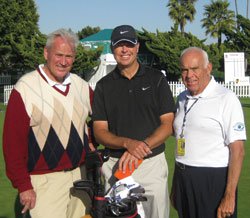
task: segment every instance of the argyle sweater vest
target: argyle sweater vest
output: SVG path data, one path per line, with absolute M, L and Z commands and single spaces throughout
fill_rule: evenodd
M 86 121 L 91 111 L 89 96 L 89 88 L 88 83 L 83 80 L 75 74 L 71 74 L 71 83 L 64 94 L 55 88 L 51 87 L 37 71 L 34 71 L 23 76 L 14 87 L 21 96 L 26 111 L 30 119 L 30 125 L 28 133 L 28 171 L 32 174 L 37 174 L 58 171 L 79 166 L 84 161 L 86 150 L 88 146 L 87 131 Z

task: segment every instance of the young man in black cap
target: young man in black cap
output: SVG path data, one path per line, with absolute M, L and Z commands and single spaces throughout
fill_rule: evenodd
M 172 134 L 172 125 L 174 117 L 175 105 L 173 97 L 166 79 L 160 71 L 144 66 L 138 62 L 137 57 L 139 49 L 139 45 L 135 30 L 132 26 L 127 25 L 123 25 L 115 28 L 112 33 L 111 40 L 111 48 L 117 63 L 116 68 L 110 73 L 98 82 L 95 90 L 93 108 L 94 131 L 97 141 L 105 146 L 105 148 L 110 150 L 110 158 L 108 162 L 105 162 L 102 169 L 107 183 L 106 190 L 115 183 L 114 171 L 118 168 L 124 172 L 127 168 L 131 170 L 133 165 L 137 168 L 132 175 L 135 181 L 145 188 L 146 194 L 148 200 L 143 203 L 143 208 L 145 212 L 145 216 L 149 218 L 165 218 L 169 216 L 169 206 L 167 180 L 168 172 L 168 168 L 164 153 L 165 147 L 164 141 Z M 143 160 L 140 166 L 138 168 L 138 161 Z

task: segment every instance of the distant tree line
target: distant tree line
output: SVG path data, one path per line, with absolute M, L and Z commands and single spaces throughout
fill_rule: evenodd
M 43 49 L 46 42 L 46 35 L 40 32 L 38 24 L 39 15 L 38 15 L 36 6 L 34 0 L 0 0 L 0 70 L 0 74 L 21 75 L 36 68 L 40 64 L 45 62 L 43 55 Z M 77 48 L 77 56 L 72 71 L 82 75 L 87 71 L 91 69 L 99 63 L 99 58 L 102 51 L 102 47 L 94 51 L 90 50 L 85 50 L 82 45 Z M 78 36 L 82 38 L 97 32 L 101 30 L 99 27 L 91 28 L 92 27 L 87 27 L 78 32 Z
M 180 76 L 178 61 L 181 51 L 190 46 L 197 46 L 201 47 L 208 52 L 210 59 L 213 64 L 213 74 L 219 79 L 223 79 L 224 61 L 224 52 L 244 52 L 249 64 L 250 58 L 250 20 L 238 14 L 236 5 L 236 13 L 229 9 L 229 2 L 226 0 L 212 0 L 210 4 L 204 6 L 203 18 L 201 21 L 206 35 L 212 37 L 217 38 L 217 43 L 205 44 L 206 39 L 200 39 L 191 33 L 185 32 L 185 27 L 187 23 L 195 20 L 196 11 L 195 6 L 196 0 L 169 0 L 167 5 L 169 17 L 173 20 L 173 25 L 170 31 L 166 32 L 161 32 L 157 30 L 153 33 L 143 28 L 137 32 L 141 46 L 140 52 L 148 53 L 154 56 L 153 60 L 150 64 L 158 68 L 167 72 L 169 80 L 178 80 Z M 44 63 L 43 53 L 43 49 L 46 39 L 46 35 L 40 32 L 38 24 L 39 15 L 34 0 L 24 0 L 20 1 L 16 0 L 0 0 L 0 74 L 20 75 L 36 68 L 38 64 Z M 100 56 L 103 48 L 99 48 L 96 50 L 86 50 L 83 46 L 79 46 L 75 63 L 72 71 L 81 75 L 98 65 Z M 98 27 L 92 27 L 88 26 L 77 32 L 80 39 L 84 38 L 102 30 Z

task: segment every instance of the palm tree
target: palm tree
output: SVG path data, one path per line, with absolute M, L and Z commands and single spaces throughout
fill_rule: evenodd
M 202 27 L 206 29 L 206 35 L 209 35 L 214 38 L 218 38 L 218 48 L 220 48 L 222 40 L 222 35 L 225 31 L 226 30 L 233 30 L 235 29 L 235 25 L 236 23 L 234 19 L 235 17 L 234 11 L 228 9 L 230 3 L 226 0 L 212 0 L 210 5 L 206 5 L 204 6 L 205 12 L 203 13 L 204 17 L 201 21 L 202 23 Z
M 169 0 L 167 6 L 169 9 L 169 14 L 170 18 L 174 21 L 174 30 L 178 31 L 178 27 L 180 27 L 180 30 L 183 36 L 184 32 L 184 28 L 187 22 L 188 21 L 192 22 L 194 19 L 194 15 L 196 14 L 196 10 L 194 6 L 194 3 L 198 0 Z

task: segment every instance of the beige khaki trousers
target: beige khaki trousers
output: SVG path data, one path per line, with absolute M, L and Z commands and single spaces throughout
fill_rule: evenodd
M 30 214 L 32 218 L 79 218 L 85 215 L 85 213 L 89 213 L 90 204 L 90 200 L 87 194 L 83 191 L 73 189 L 73 182 L 77 180 L 82 178 L 86 178 L 85 167 L 81 167 L 81 171 L 79 167 L 71 171 L 65 171 L 44 174 L 42 175 L 31 175 L 31 181 L 34 189 L 36 193 L 36 204 L 34 209 L 30 210 Z
M 151 158 L 145 159 L 141 164 L 138 169 L 133 172 L 132 176 L 135 181 L 144 187 L 145 191 L 145 195 L 148 201 L 142 202 L 143 209 L 145 214 L 145 218 L 169 218 L 169 198 L 167 178 L 168 178 L 168 167 L 164 152 L 160 154 L 155 156 Z M 106 191 L 117 181 L 113 175 L 117 167 L 117 164 L 119 159 L 111 157 L 108 161 L 103 164 L 102 170 L 105 177 L 106 185 Z

